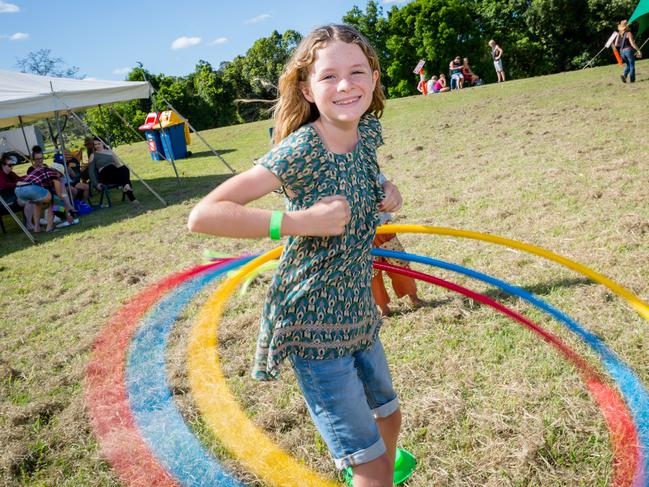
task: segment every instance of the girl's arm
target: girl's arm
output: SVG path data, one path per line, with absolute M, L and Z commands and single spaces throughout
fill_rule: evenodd
M 256 208 L 249 208 L 245 205 L 281 187 L 281 183 L 274 174 L 264 167 L 256 166 L 224 182 L 211 192 L 196 205 L 189 215 L 188 227 L 191 231 L 219 236 L 241 238 L 251 238 L 268 237 L 269 227 L 272 211 Z M 349 205 L 343 196 L 330 196 L 322 199 L 308 209 L 285 213 L 281 225 L 281 235 L 331 236 L 342 234 L 351 217 Z
M 637 51 L 640 49 L 638 47 L 631 32 L 629 32 L 628 35 L 628 39 L 631 46 Z

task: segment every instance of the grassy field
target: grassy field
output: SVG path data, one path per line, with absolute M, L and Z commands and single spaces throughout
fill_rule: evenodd
M 451 227 L 495 234 L 540 246 L 584 264 L 620 283 L 649 302 L 649 147 L 647 143 L 649 84 L 649 62 L 641 61 L 637 83 L 622 85 L 615 66 L 491 85 L 450 94 L 391 100 L 383 118 L 385 145 L 379 152 L 382 169 L 400 188 L 406 203 L 394 222 Z M 88 422 L 83 396 L 84 376 L 94 339 L 116 309 L 135 294 L 172 273 L 200 263 L 205 248 L 236 255 L 272 249 L 271 241 L 236 241 L 189 234 L 184 223 L 194 203 L 230 173 L 195 137 L 194 157 L 177 162 L 183 180 L 178 186 L 168 164 L 150 160 L 143 143 L 118 148 L 119 154 L 169 202 L 165 208 L 137 182 L 134 188 L 143 205 L 138 210 L 114 197 L 114 206 L 83 217 L 80 225 L 45 236 L 34 247 L 5 215 L 8 231 L 0 239 L 0 485 L 115 486 L 121 483 L 101 454 Z M 382 336 L 402 403 L 404 419 L 401 444 L 415 454 L 420 464 L 407 486 L 607 486 L 611 480 L 613 456 L 606 423 L 575 368 L 533 334 L 496 312 L 448 291 L 420 283 L 420 294 L 429 305 L 413 311 L 405 301 L 391 303 L 396 313 L 385 321 Z M 404 235 L 402 240 L 408 251 L 450 261 L 485 272 L 534 292 L 601 337 L 649 386 L 649 324 L 613 293 L 574 272 L 533 255 L 475 241 L 440 236 Z M 307 415 L 291 374 L 286 370 L 280 383 L 266 384 L 247 379 L 267 278 L 229 306 L 219 332 L 224 370 L 232 389 L 253 421 L 299 460 L 334 479 L 335 470 Z M 225 453 L 207 429 L 188 390 L 185 354 L 187 335 L 198 308 L 208 296 L 203 292 L 179 320 L 167 353 L 170 381 L 184 417 L 204 443 L 249 485 L 263 485 Z M 203 134 L 237 170 L 244 170 L 269 147 L 267 131 L 271 121 L 211 130 Z M 585 345 L 558 323 L 523 302 L 504 296 L 485 285 L 435 269 L 437 275 L 497 298 L 556 334 L 602 371 L 600 363 Z M 283 203 L 276 194 L 262 199 L 262 206 L 279 209 Z

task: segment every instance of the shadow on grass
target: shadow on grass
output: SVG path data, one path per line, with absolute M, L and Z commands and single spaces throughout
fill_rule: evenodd
M 135 207 L 128 200 L 121 202 L 121 196 L 118 190 L 112 190 L 110 195 L 113 206 L 109 208 L 99 208 L 89 214 L 80 217 L 80 224 L 50 233 L 41 233 L 35 236 L 37 243 L 43 243 L 58 239 L 72 234 L 81 233 L 100 227 L 106 227 L 118 222 L 139 216 L 150 211 L 154 211 L 164 208 L 163 204 L 139 181 L 135 181 L 133 185 L 134 192 L 142 205 Z M 182 177 L 180 186 L 174 177 L 152 179 L 145 181 L 167 202 L 167 206 L 173 206 L 195 198 L 201 197 L 232 176 L 232 174 L 220 174 L 212 176 Z M 22 231 L 11 217 L 6 214 L 3 218 L 7 234 L 0 233 L 0 257 L 31 247 L 32 243 Z M 97 205 L 99 201 L 99 195 L 95 192 L 92 199 L 92 204 Z M 22 213 L 17 216 L 22 217 Z
M 392 318 L 411 314 L 416 312 L 421 309 L 430 308 L 434 308 L 443 306 L 451 303 L 455 300 L 450 296 L 443 299 L 429 300 L 421 299 L 423 304 L 419 306 L 414 306 L 406 304 L 398 305 L 400 307 L 392 307 L 390 313 L 386 318 Z
M 196 152 L 192 151 L 192 155 L 191 158 L 200 157 L 207 157 L 214 156 L 214 153 L 210 150 L 203 150 L 205 151 Z M 221 149 L 215 148 L 217 152 L 221 155 L 222 155 L 237 151 L 237 149 Z
M 586 285 L 594 285 L 596 283 L 586 278 L 574 278 L 570 279 L 564 279 L 557 281 L 550 281 L 520 288 L 537 297 L 548 295 L 558 288 L 565 288 Z M 418 309 L 439 307 L 453 303 L 456 293 L 449 291 L 449 297 L 443 299 L 433 300 L 423 300 L 424 304 L 416 308 L 411 306 L 405 305 L 398 308 L 393 308 L 389 316 L 391 318 L 410 314 L 417 311 Z M 511 295 L 499 289 L 490 289 L 482 294 L 502 304 L 516 302 L 521 299 L 517 296 Z M 471 299 L 460 295 L 465 299 Z
M 563 279 L 556 281 L 543 282 L 529 286 L 520 286 L 520 288 L 536 296 L 542 296 L 551 294 L 556 288 L 565 288 L 586 285 L 593 285 L 597 283 L 585 277 L 577 278 Z M 519 300 L 521 298 L 509 294 L 504 291 L 497 289 L 486 291 L 484 294 L 489 297 L 500 302 L 510 302 Z

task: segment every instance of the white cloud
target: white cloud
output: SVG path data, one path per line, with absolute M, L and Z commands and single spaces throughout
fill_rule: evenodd
M 246 20 L 245 19 L 244 23 L 249 24 L 255 24 L 266 20 L 270 18 L 272 16 L 269 14 L 261 14 Z
M 177 50 L 186 48 L 200 43 L 202 39 L 199 37 L 193 37 L 181 36 L 173 41 L 171 45 L 171 50 Z
M 86 77 L 82 79 L 85 81 L 94 81 L 98 79 L 95 77 Z
M 8 37 L 9 40 L 13 41 L 17 41 L 29 39 L 30 35 L 27 33 L 18 32 L 6 37 Z
M 16 13 L 20 11 L 20 9 L 17 5 L 9 3 L 7 3 L 3 0 L 0 0 L 0 13 Z
M 130 72 L 131 68 L 127 67 L 122 67 L 124 68 L 117 68 L 113 70 L 113 74 L 120 75 L 126 74 Z
M 411 1 L 409 0 L 382 0 L 382 3 L 386 5 L 391 4 L 405 3 Z
M 209 45 L 218 45 L 223 44 L 228 42 L 228 39 L 225 37 L 219 37 L 210 42 Z

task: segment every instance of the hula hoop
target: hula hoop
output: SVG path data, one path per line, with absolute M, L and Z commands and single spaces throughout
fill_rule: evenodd
M 391 224 L 379 226 L 376 232 L 380 234 L 391 233 L 418 233 L 442 235 L 472 239 L 496 244 L 525 251 L 555 262 L 573 270 L 608 288 L 615 294 L 624 299 L 633 307 L 640 316 L 649 322 L 649 305 L 642 300 L 629 290 L 611 279 L 579 263 L 540 247 L 514 240 L 494 235 L 459 229 L 418 225 L 398 225 Z
M 162 419 L 182 433 L 180 444 L 191 445 L 184 460 L 202 457 L 201 446 L 196 444 L 175 406 L 165 383 L 163 355 L 169 330 L 175 320 L 183 302 L 187 303 L 195 292 L 223 273 L 216 269 L 224 264 L 220 262 L 175 274 L 140 293 L 119 311 L 98 337 L 87 371 L 85 395 L 92 424 L 104 454 L 122 479 L 131 485 L 177 485 L 176 479 L 184 485 L 208 485 L 197 480 L 192 484 L 185 478 L 180 478 L 169 460 L 174 454 L 173 448 L 160 447 L 162 440 L 156 433 L 153 418 L 161 413 L 154 408 L 161 406 L 169 416 Z M 200 311 L 188 349 L 188 363 L 192 390 L 209 428 L 224 422 L 228 428 L 236 427 L 242 417 L 214 419 L 204 413 L 203 402 L 217 399 L 237 408 L 237 404 L 226 385 L 218 360 L 216 333 L 211 338 L 211 326 L 218 325 L 225 301 L 238 285 L 267 262 L 279 256 L 279 247 L 250 262 L 218 288 Z M 588 369 L 583 369 L 578 365 L 588 388 L 602 411 L 611 435 L 614 459 L 614 485 L 628 485 L 634 452 L 642 456 L 642 448 L 638 446 L 633 421 L 616 391 L 602 381 L 584 359 L 575 354 L 575 359 Z M 426 233 L 470 238 L 512 247 L 541 256 L 575 270 L 601 284 L 628 301 L 643 318 L 649 319 L 649 306 L 620 285 L 582 265 L 541 248 L 496 236 L 461 230 L 411 225 L 388 225 L 379 228 L 378 233 Z M 307 469 L 267 439 L 270 445 L 248 434 L 264 433 L 252 425 L 252 429 L 237 430 L 233 436 L 247 438 L 251 444 L 241 449 L 244 453 L 258 455 L 262 452 L 268 452 L 256 465 L 272 477 L 268 482 L 278 485 L 338 485 Z M 202 458 L 213 485 L 242 485 L 229 476 L 218 477 L 218 461 L 208 455 Z M 639 487 L 646 485 L 645 464 L 636 457 L 633 485 Z M 150 345 L 157 349 L 151 363 L 134 357 Z M 135 394 L 136 384 L 141 380 L 149 381 L 153 388 L 147 396 Z M 135 333 L 138 321 L 168 291 L 168 296 L 148 314 L 140 329 Z M 205 394 L 200 398 L 195 386 L 206 388 L 224 396 Z M 149 376 L 143 374 L 143 363 L 155 364 L 156 370 L 149 370 Z M 211 366 L 218 369 L 213 377 L 203 376 L 206 362 L 208 373 Z M 157 323 L 163 324 L 155 337 L 147 335 Z M 199 325 L 204 326 L 205 335 L 194 340 Z M 128 377 L 128 395 L 124 383 L 125 373 Z M 400 272 L 399 268 L 385 269 L 391 272 Z M 644 439 L 649 431 L 639 431 Z M 219 439 L 228 447 L 228 443 L 218 434 Z M 131 352 L 125 355 L 130 340 Z M 276 465 L 289 469 L 277 471 Z M 205 346 L 204 353 L 195 350 Z M 266 446 L 273 446 L 273 451 L 266 450 Z M 128 357 L 126 372 L 123 364 Z M 242 264 L 233 262 L 230 268 Z

